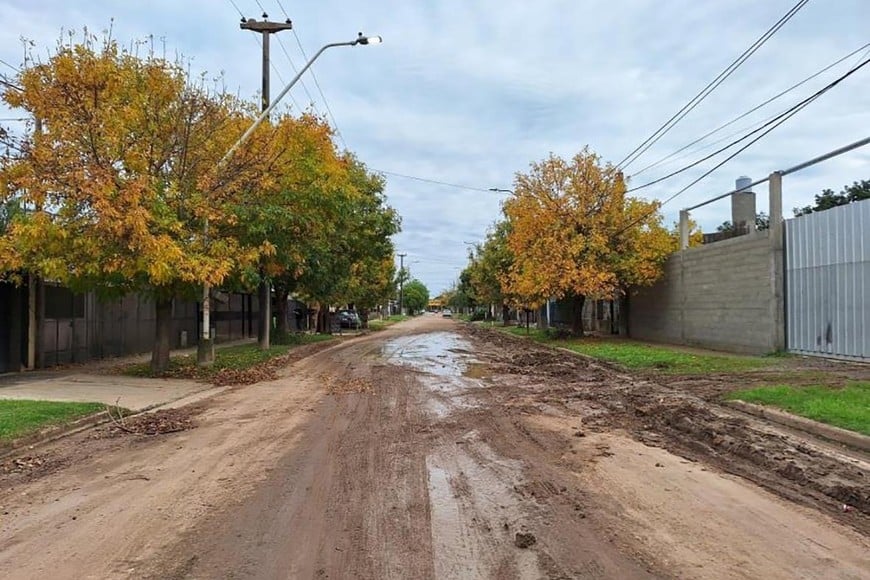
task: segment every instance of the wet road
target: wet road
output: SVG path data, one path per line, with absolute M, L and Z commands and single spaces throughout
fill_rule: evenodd
M 207 402 L 193 431 L 153 438 L 102 440 L 83 436 L 57 444 L 54 457 L 63 459 L 56 470 L 25 483 L 6 479 L 1 489 L 0 578 L 554 578 L 739 577 L 792 578 L 797 570 L 806 577 L 862 578 L 870 565 L 866 538 L 822 516 L 786 502 L 749 483 L 638 442 L 602 421 L 603 406 L 576 398 L 584 385 L 625 388 L 629 379 L 592 366 L 569 379 L 564 361 L 534 347 L 482 341 L 458 322 L 425 316 L 378 333 L 342 342 L 289 366 L 279 380 L 231 390 Z M 545 374 L 526 374 L 525 368 L 532 361 L 550 360 Z

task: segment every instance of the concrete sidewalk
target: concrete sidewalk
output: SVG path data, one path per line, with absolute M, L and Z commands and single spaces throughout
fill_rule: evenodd
M 25 399 L 70 402 L 95 402 L 119 406 L 135 411 L 174 401 L 211 387 L 211 385 L 188 380 L 139 378 L 116 375 L 101 375 L 82 373 L 65 373 L 59 376 L 33 375 L 24 373 L 17 377 L 5 377 L 0 383 L 0 399 Z
M 120 406 L 135 411 L 150 408 L 180 400 L 198 392 L 213 389 L 211 385 L 190 380 L 141 378 L 113 374 L 108 370 L 123 364 L 144 362 L 150 359 L 150 353 L 119 358 L 96 360 L 71 368 L 53 370 L 49 369 L 0 375 L 0 399 L 25 399 L 70 402 L 94 402 Z M 239 344 L 253 343 L 252 338 L 217 345 L 218 349 Z M 196 353 L 196 347 L 172 351 L 171 356 Z

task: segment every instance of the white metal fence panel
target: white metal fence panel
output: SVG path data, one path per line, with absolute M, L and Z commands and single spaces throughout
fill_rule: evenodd
M 787 348 L 791 352 L 870 361 L 870 259 L 870 199 L 789 220 L 785 223 L 786 314 Z

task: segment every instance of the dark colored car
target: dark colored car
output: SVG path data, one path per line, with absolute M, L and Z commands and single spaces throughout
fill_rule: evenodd
M 341 310 L 337 312 L 336 317 L 341 328 L 346 328 L 359 329 L 361 326 L 361 320 L 358 314 L 352 310 Z

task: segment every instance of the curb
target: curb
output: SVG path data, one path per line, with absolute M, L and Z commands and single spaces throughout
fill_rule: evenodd
M 854 432 L 801 417 L 772 408 L 754 404 L 739 400 L 723 402 L 728 406 L 758 417 L 793 428 L 839 443 L 870 453 L 870 437 Z

